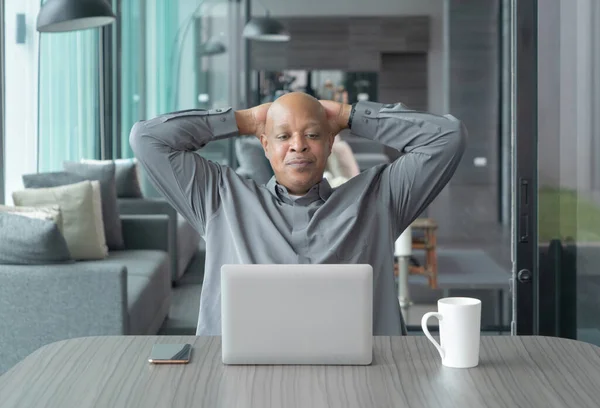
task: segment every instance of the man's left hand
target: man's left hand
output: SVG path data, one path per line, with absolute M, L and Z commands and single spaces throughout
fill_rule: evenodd
M 351 105 L 337 102 L 329 100 L 321 100 L 319 101 L 324 108 L 327 116 L 327 120 L 333 136 L 337 135 L 340 131 L 348 127 L 348 122 L 351 109 Z

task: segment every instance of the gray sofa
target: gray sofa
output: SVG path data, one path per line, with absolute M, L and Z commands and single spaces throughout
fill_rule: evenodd
M 172 295 L 170 263 L 167 252 L 169 248 L 169 218 L 164 215 L 147 216 L 121 216 L 125 250 L 111 251 L 107 259 L 96 261 L 84 261 L 47 265 L 0 265 L 0 374 L 41 346 L 64 339 L 86 336 L 105 335 L 155 335 L 168 315 Z
M 386 164 L 390 162 L 390 157 L 386 154 L 385 147 L 381 144 L 372 140 L 355 136 L 352 136 L 348 130 L 344 130 L 340 134 L 343 140 L 349 144 L 354 154 L 354 156 L 361 171 L 364 171 L 372 167 L 382 164 Z
M 118 198 L 119 214 L 136 215 L 143 215 L 162 214 L 168 216 L 169 220 L 169 227 L 168 231 L 169 239 L 169 250 L 172 276 L 171 279 L 174 284 L 182 277 L 191 260 L 198 251 L 201 238 L 198 232 L 163 198 Z

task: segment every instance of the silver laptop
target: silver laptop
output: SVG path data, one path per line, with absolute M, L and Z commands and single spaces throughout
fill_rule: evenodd
M 366 365 L 372 362 L 373 271 L 371 265 L 223 265 L 221 272 L 222 343 L 222 359 L 225 364 L 298 364 Z

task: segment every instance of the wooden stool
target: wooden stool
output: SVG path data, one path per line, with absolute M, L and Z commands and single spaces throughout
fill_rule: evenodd
M 411 225 L 413 232 L 419 230 L 423 231 L 423 237 L 413 238 L 412 243 L 412 250 L 425 250 L 425 260 L 424 265 L 419 266 L 409 265 L 409 274 L 414 275 L 421 275 L 428 278 L 429 286 L 432 289 L 437 289 L 437 271 L 436 236 L 437 224 L 433 219 L 427 218 L 417 218 Z M 398 266 L 396 263 L 394 269 L 394 274 L 398 276 Z

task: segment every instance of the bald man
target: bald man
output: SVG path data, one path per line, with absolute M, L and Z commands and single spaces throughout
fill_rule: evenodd
M 361 102 L 351 105 L 328 101 L 319 101 L 304 93 L 289 93 L 272 103 L 237 111 L 228 108 L 205 111 L 192 110 L 168 114 L 134 124 L 129 140 L 135 154 L 158 189 L 169 201 L 200 233 L 206 241 L 205 275 L 202 290 L 197 335 L 221 335 L 220 270 L 223 264 L 246 264 L 359 263 L 372 265 L 374 273 L 373 335 L 402 335 L 404 326 L 394 285 L 393 264 L 394 243 L 401 233 L 436 196 L 452 176 L 464 151 L 466 131 L 460 121 L 450 115 L 442 116 L 410 110 L 400 103 L 385 105 L 373 102 Z M 371 139 L 401 151 L 403 155 L 391 164 L 373 167 L 333 190 L 322 176 L 336 135 L 346 127 L 357 136 Z M 265 186 L 240 176 L 232 169 L 207 160 L 195 153 L 211 141 L 234 137 L 240 135 L 257 135 L 274 172 L 274 176 Z

